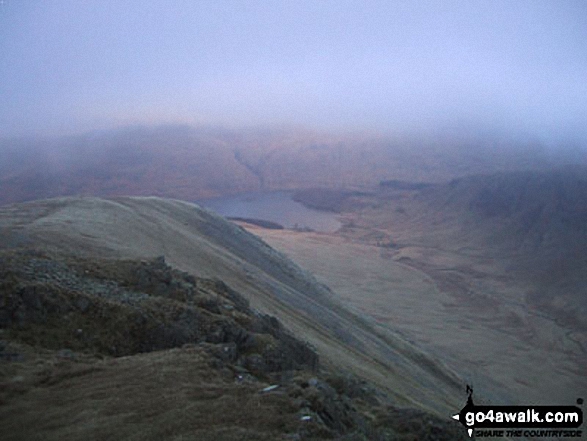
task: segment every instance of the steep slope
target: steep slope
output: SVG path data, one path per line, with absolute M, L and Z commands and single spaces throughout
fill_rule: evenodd
M 277 317 L 295 335 L 311 344 L 317 351 L 326 366 L 335 365 L 370 380 L 390 393 L 398 405 L 410 405 L 432 410 L 442 415 L 448 415 L 460 406 L 462 399 L 462 384 L 456 376 L 391 332 L 378 331 L 366 321 L 351 314 L 332 300 L 330 290 L 316 282 L 314 278 L 254 236 L 193 204 L 156 198 L 78 199 L 73 198 L 41 201 L 3 207 L 0 211 L 0 237 L 4 248 L 35 246 L 51 252 L 65 253 L 87 258 L 150 258 L 161 255 L 174 267 L 200 277 L 217 278 L 244 295 L 254 308 Z
M 347 437 L 354 439 L 410 439 L 443 440 L 464 439 L 462 428 L 420 411 L 394 408 L 382 392 L 351 375 L 320 368 L 315 352 L 287 332 L 276 318 L 254 312 L 243 297 L 218 280 L 202 279 L 169 268 L 162 257 L 147 261 L 88 259 L 27 249 L 0 252 L 0 425 L 4 440 L 142 439 L 149 440 L 186 438 L 235 440 L 324 439 Z
M 533 289 L 529 294 L 529 300 L 535 305 L 574 327 L 587 331 L 587 293 L 585 289 L 587 281 L 587 169 L 583 167 L 567 167 L 550 171 L 505 173 L 456 179 L 447 184 L 424 189 L 407 206 L 411 213 L 395 213 L 413 219 L 409 227 L 421 233 L 420 241 L 434 244 L 447 231 L 452 231 L 455 235 L 449 239 L 442 237 L 444 248 L 452 242 L 454 248 L 474 245 L 482 249 L 486 257 L 494 257 L 506 265 L 507 270 L 533 283 Z
M 289 237 L 286 232 L 260 233 L 272 244 L 292 257 L 310 255 L 304 265 L 349 300 L 350 306 L 369 305 L 363 309 L 391 324 L 398 313 L 388 306 L 396 303 L 405 315 L 396 328 L 432 353 L 439 353 L 447 363 L 486 392 L 502 390 L 510 393 L 501 402 L 517 400 L 543 402 L 549 398 L 565 402 L 575 399 L 576 390 L 584 390 L 587 384 L 584 368 L 587 358 L 587 260 L 587 239 L 585 202 L 587 198 L 587 173 L 584 168 L 572 167 L 550 171 L 506 173 L 474 176 L 422 188 L 406 185 L 385 185 L 367 194 L 350 196 L 341 204 L 344 227 L 339 233 L 338 241 L 320 241 L 322 248 L 330 247 L 332 257 L 345 252 L 356 260 L 350 265 L 340 258 L 341 265 L 329 267 L 303 248 L 303 238 Z M 352 291 L 356 285 L 347 274 L 363 262 L 372 278 L 371 296 L 355 297 Z M 394 276 L 407 273 L 420 276 L 408 290 L 404 284 L 410 278 Z M 415 305 L 436 304 L 438 309 L 428 308 L 421 312 Z M 309 235 L 308 244 L 319 240 Z M 424 278 L 428 285 L 418 288 Z M 349 289 L 340 286 L 348 281 Z
M 523 171 L 473 176 L 455 179 L 445 184 L 428 185 L 422 188 L 397 188 L 386 183 L 363 197 L 357 195 L 347 198 L 345 210 L 351 214 L 346 225 L 346 233 L 360 235 L 362 230 L 392 231 L 395 239 L 411 244 L 466 252 L 475 248 L 481 250 L 478 254 L 487 257 L 497 257 L 517 271 L 534 278 L 538 273 L 548 274 L 547 278 L 540 278 L 540 285 L 553 283 L 562 279 L 571 280 L 576 289 L 584 284 L 584 279 L 577 279 L 577 272 L 587 264 L 584 258 L 587 245 L 587 167 L 576 166 L 539 171 Z M 576 299 L 583 308 L 585 297 L 578 293 Z M 360 211 L 361 218 L 351 216 Z

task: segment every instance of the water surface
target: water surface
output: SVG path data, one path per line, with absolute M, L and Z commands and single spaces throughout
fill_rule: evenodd
M 337 219 L 337 214 L 320 211 L 308 208 L 292 199 L 293 192 L 285 191 L 275 191 L 273 192 L 256 192 L 197 201 L 198 204 L 211 210 L 225 217 L 237 217 L 266 220 L 280 224 L 287 228 L 307 228 L 321 232 L 333 232 L 342 226 Z

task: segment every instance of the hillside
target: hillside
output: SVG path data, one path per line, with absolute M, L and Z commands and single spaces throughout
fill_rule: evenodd
M 382 327 L 390 327 L 444 361 L 496 402 L 573 402 L 577 391 L 587 388 L 584 366 L 587 361 L 587 287 L 586 170 L 580 166 L 552 170 L 481 175 L 456 179 L 444 184 L 424 185 L 407 182 L 388 182 L 360 193 L 327 191 L 297 192 L 297 198 L 310 206 L 338 212 L 344 227 L 334 234 L 301 233 L 246 227 L 306 268 L 331 287 L 345 305 L 373 319 Z
M 379 225 L 392 225 L 398 233 L 410 231 L 411 240 L 432 247 L 442 242 L 442 248 L 456 250 L 476 247 L 486 257 L 492 257 L 503 264 L 506 270 L 530 282 L 533 286 L 528 295 L 529 302 L 577 329 L 587 331 L 587 296 L 585 292 L 587 259 L 587 168 L 577 166 L 543 171 L 504 173 L 468 177 L 453 180 L 447 184 L 429 187 L 395 202 L 396 207 L 389 210 L 388 219 Z M 387 197 L 393 197 L 390 190 Z
M 277 319 L 251 310 L 245 299 L 218 280 L 198 278 L 169 268 L 162 257 L 148 261 L 85 259 L 30 250 L 0 252 L 2 305 L 0 315 L 3 339 L 0 343 L 0 422 L 5 440 L 62 439 L 174 439 L 181 436 L 191 439 L 324 439 L 347 435 L 357 439 L 447 439 L 463 438 L 460 428 L 421 411 L 395 408 L 384 394 L 354 376 L 320 368 L 316 352 L 289 334 Z
M 422 408 L 446 416 L 462 404 L 462 382 L 443 366 L 395 334 L 378 330 L 368 322 L 350 313 L 333 300 L 331 292 L 307 273 L 254 236 L 193 204 L 156 198 L 74 199 L 40 201 L 3 207 L 0 211 L 0 231 L 4 259 L 31 259 L 34 263 L 21 264 L 42 279 L 29 283 L 47 285 L 47 298 L 33 286 L 33 298 L 16 301 L 34 305 L 42 304 L 41 310 L 24 310 L 24 324 L 41 319 L 42 327 L 16 332 L 17 352 L 25 351 L 67 349 L 112 357 L 128 356 L 139 352 L 175 348 L 194 340 L 235 342 L 237 350 L 234 361 L 252 373 L 256 362 L 264 375 L 266 369 L 313 369 L 316 352 L 323 370 L 346 373 L 365 379 L 387 396 L 389 406 Z M 90 303 L 88 307 L 102 312 L 94 322 L 76 312 L 76 306 L 63 306 L 71 311 L 67 328 L 59 330 L 61 313 L 56 305 L 77 305 L 80 298 Z M 239 292 L 250 303 L 252 310 L 276 317 L 287 331 L 262 318 L 230 317 L 242 304 Z M 99 335 L 82 344 L 70 332 L 78 329 Z M 138 324 L 122 333 L 107 311 L 116 311 L 117 321 Z M 167 268 L 163 260 L 140 262 L 162 255 L 172 268 L 194 275 L 195 279 Z M 4 289 L 3 309 L 9 308 L 15 295 Z M 38 351 L 52 364 L 59 353 Z M 189 348 L 169 353 L 171 357 L 188 357 Z M 223 324 L 235 322 L 246 331 L 235 332 Z M 134 320 L 137 305 L 148 315 Z M 208 321 L 197 319 L 210 313 L 221 315 Z M 161 363 L 154 356 L 144 355 L 146 363 Z M 247 336 L 250 332 L 268 335 L 250 340 Z M 204 330 L 194 331 L 189 321 L 193 320 Z M 67 275 L 44 276 L 56 269 Z M 28 280 L 22 276 L 6 276 L 7 280 Z M 154 273 L 141 276 L 142 267 Z M 109 361 L 99 369 L 113 369 Z M 205 360 L 207 356 L 197 347 L 196 352 Z M 242 347 L 246 358 L 238 358 Z M 277 348 L 266 353 L 262 347 Z M 42 330 L 49 324 L 52 332 Z M 156 278 L 162 278 L 164 289 Z M 278 346 L 270 344 L 273 338 Z
M 4 191 L 0 203 L 17 202 L 66 195 L 147 195 L 170 196 L 190 200 L 234 192 L 236 188 L 251 190 L 258 189 L 258 179 L 236 161 L 230 136 L 222 132 L 197 131 L 184 127 L 164 127 L 152 129 L 124 129 L 101 133 L 96 133 L 73 137 L 38 140 L 5 140 L 0 143 L 0 181 Z
M 0 139 L 0 185 L 4 190 L 0 195 L 0 204 L 60 196 L 88 196 L 149 195 L 174 198 L 191 201 L 249 191 L 315 188 L 359 188 L 377 185 L 381 180 L 398 180 L 438 182 L 473 174 L 521 169 L 540 169 L 558 162 L 540 146 L 496 139 L 488 140 L 468 135 L 443 135 L 424 137 L 397 137 L 366 134 L 341 134 L 319 133 L 301 129 L 233 130 L 179 126 L 134 127 L 61 138 L 37 139 Z M 585 161 L 585 156 L 578 153 L 565 161 Z

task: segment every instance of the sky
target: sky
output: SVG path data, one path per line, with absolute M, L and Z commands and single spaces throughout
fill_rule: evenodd
M 336 0 L 240 0 L 155 0 L 0 0 L 0 136 L 71 134 L 128 125 L 182 123 L 233 127 L 250 126 L 297 125 L 313 128 L 394 132 L 466 127 L 555 141 L 587 140 L 587 2 L 566 0 L 358 1 Z

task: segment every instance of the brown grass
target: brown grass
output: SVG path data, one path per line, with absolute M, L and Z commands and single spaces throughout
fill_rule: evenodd
M 250 230 L 315 274 L 319 281 L 329 285 L 337 299 L 353 311 L 373 319 L 384 332 L 399 333 L 445 363 L 475 385 L 476 392 L 497 403 L 574 403 L 578 389 L 587 389 L 587 379 L 581 368 L 587 361 L 580 345 L 580 336 L 534 309 L 523 297 L 533 285 L 504 272 L 501 262 L 487 259 L 482 248 L 469 249 L 465 255 L 454 251 L 459 245 L 452 242 L 443 250 L 441 236 L 436 236 L 433 249 L 420 244 L 409 246 L 410 242 L 420 240 L 417 236 L 410 241 L 408 225 L 402 225 L 397 236 L 392 228 L 381 233 L 396 238 L 400 245 L 395 250 L 379 247 L 370 239 L 363 243 L 364 233 L 346 238 L 335 235 L 286 231 L 272 231 L 251 227 Z M 364 214 L 360 221 L 366 223 L 368 219 Z

